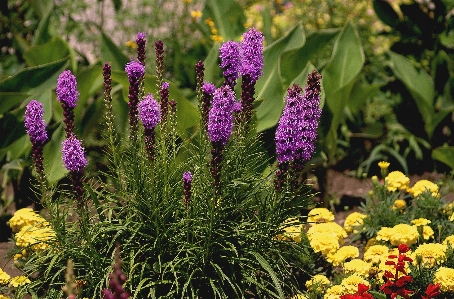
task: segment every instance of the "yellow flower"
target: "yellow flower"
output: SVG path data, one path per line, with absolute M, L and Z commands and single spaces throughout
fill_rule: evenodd
M 32 251 L 38 251 L 43 250 L 48 248 L 48 242 L 55 238 L 55 231 L 48 226 L 37 227 L 35 226 L 24 226 L 19 232 L 15 234 L 15 242 L 17 246 L 25 248 L 31 245 Z
M 418 241 L 419 235 L 417 228 L 413 226 L 411 226 L 407 224 L 398 224 L 392 228 L 392 232 L 389 238 L 390 243 L 394 246 L 397 246 L 401 244 L 405 244 L 409 246 L 413 245 L 414 244 Z
M 393 205 L 392 208 L 393 210 L 397 210 L 404 209 L 406 207 L 406 203 L 405 200 L 401 199 L 396 199 L 398 200 L 395 200 Z
M 430 240 L 429 239 L 434 237 L 434 233 L 433 229 L 429 226 L 423 226 L 423 230 L 422 234 L 424 239 L 426 240 Z
M 338 241 L 341 241 L 348 236 L 345 230 L 338 224 L 334 222 L 328 222 L 326 223 L 322 223 L 311 226 L 308 230 L 307 233 L 309 240 L 310 240 L 315 237 L 319 238 L 318 237 L 317 235 L 323 233 L 329 233 L 333 235 L 337 238 Z
M 387 264 L 388 261 L 391 260 L 397 263 L 398 259 L 399 252 L 397 248 L 394 248 L 389 250 L 387 255 L 383 257 L 383 258 L 378 266 L 378 268 L 380 272 L 380 277 L 385 271 L 389 271 L 395 274 L 395 270 L 394 265 Z M 405 263 L 405 264 L 404 268 L 407 273 L 411 272 L 410 268 L 409 263 Z M 392 255 L 396 257 L 397 258 L 391 259 L 389 257 L 390 255 Z M 399 277 L 403 276 L 405 274 L 403 273 L 399 273 Z M 406 255 L 409 256 L 411 255 L 411 252 L 407 252 Z
M 320 274 L 312 277 L 310 280 L 306 281 L 305 285 L 308 290 L 322 290 L 331 284 L 329 279 L 325 276 Z
M 387 246 L 381 245 L 371 245 L 365 252 L 363 258 L 364 261 L 369 262 L 373 264 L 378 264 L 382 261 L 387 259 L 389 253 L 389 249 Z
M 392 233 L 392 228 L 386 227 L 381 227 L 381 229 L 377 232 L 376 239 L 378 241 L 389 241 L 390 237 L 393 232 Z
M 301 242 L 301 233 L 304 226 L 303 224 L 300 224 L 299 220 L 295 218 L 289 218 L 284 221 L 284 223 L 281 227 L 281 228 L 284 232 L 276 237 L 276 239 L 281 240 L 288 240 L 286 241 L 292 240 L 296 242 Z
M 343 264 L 343 268 L 345 273 L 355 274 L 353 273 L 355 273 L 363 277 L 367 277 L 371 268 L 371 264 L 366 262 L 366 261 L 359 259 L 352 259 L 352 260 Z
M 380 169 L 384 169 L 384 170 L 388 169 L 388 168 L 390 164 L 389 162 L 381 161 L 382 162 L 378 162 L 378 167 L 379 165 Z
M 432 196 L 437 197 L 439 197 L 438 189 L 439 191 L 438 185 L 434 184 L 434 183 L 427 180 L 418 180 L 412 188 L 408 188 L 407 191 L 408 192 L 414 196 L 412 197 L 416 197 L 420 195 L 425 192 L 431 192 Z
M 190 14 L 193 21 L 194 21 L 201 18 L 203 15 L 203 13 L 199 10 L 194 10 L 196 11 L 191 11 Z
M 292 299 L 308 299 L 305 295 L 299 294 L 298 294 L 294 296 L 293 295 Z
M 402 172 L 398 171 L 393 171 L 388 174 L 385 178 L 385 185 L 387 188 L 387 190 L 393 192 L 399 190 L 407 190 L 409 185 L 410 179 L 403 174 Z
M 446 254 L 445 254 L 447 247 L 446 245 L 435 243 L 425 243 L 427 244 L 422 244 L 418 246 L 412 255 L 414 265 L 417 265 L 417 257 L 421 258 L 422 265 L 428 268 L 434 267 L 434 266 L 443 262 L 446 258 Z
M 443 210 L 444 213 L 450 215 L 448 214 L 452 214 L 454 209 L 454 202 L 450 202 L 452 203 L 445 204 Z
M 367 215 L 357 212 L 353 212 L 346 217 L 344 224 L 344 230 L 348 233 L 354 232 L 356 233 L 355 227 L 361 226 L 364 222 L 364 220 L 363 219 L 367 217 Z
M 325 208 L 313 208 L 308 214 L 308 218 L 307 220 L 311 225 L 319 223 L 330 222 L 334 220 L 335 218 L 333 213 L 327 209 Z
M 216 35 L 211 35 L 210 37 L 212 40 L 216 42 L 216 41 L 219 42 L 223 42 L 223 40 L 222 36 Z
M 132 48 L 133 49 L 137 49 L 138 46 L 136 42 L 131 40 L 130 40 L 125 43 L 126 47 Z
M 431 221 L 427 219 L 423 218 L 417 218 L 419 219 L 415 219 L 410 222 L 416 226 L 423 226 L 431 223 Z
M 17 276 L 13 278 L 12 278 L 10 282 L 10 286 L 15 287 L 15 288 L 21 286 L 25 285 L 32 282 L 25 276 Z
M 440 289 L 444 292 L 447 292 L 454 293 L 454 269 L 445 267 L 440 267 L 435 273 L 433 283 L 436 284 L 440 285 Z
M 446 237 L 444 241 L 443 240 L 443 245 L 447 245 L 450 244 L 452 248 L 453 246 L 454 248 L 454 235 L 449 235 L 451 236 Z
M 330 233 L 322 233 L 317 235 L 317 237 L 311 238 L 310 241 L 310 245 L 314 251 L 315 252 L 320 252 L 325 256 L 332 252 L 334 252 L 338 250 L 340 245 L 339 246 L 339 242 L 336 237 L 336 236 Z
M 8 222 L 10 227 L 14 233 L 16 233 L 20 231 L 24 226 L 32 226 L 37 225 L 37 226 L 42 223 L 46 223 L 46 220 L 33 211 L 31 208 L 24 208 L 16 211 L 13 216 Z
M 343 293 L 346 294 L 355 294 L 358 290 L 358 285 L 361 284 L 369 286 L 369 282 L 362 277 L 356 274 L 350 275 L 352 276 L 347 277 L 342 280 L 341 285 L 343 289 Z
M 1 294 L 0 295 L 0 299 L 10 299 L 10 298 Z
M 359 256 L 359 251 L 357 247 L 353 246 L 342 246 L 337 252 L 328 254 L 327 257 L 327 261 L 333 264 L 333 266 L 338 266 L 346 260 L 350 258 L 355 258 Z
M 449 219 L 449 221 L 454 221 L 454 212 L 453 212 Z
M 344 291 L 344 287 L 340 285 L 335 285 L 329 288 L 328 288 L 324 296 L 324 299 L 339 299 L 341 295 L 345 295 L 346 294 Z
M 5 285 L 9 283 L 7 282 L 9 282 L 11 278 L 10 275 L 5 272 L 0 268 L 0 285 Z

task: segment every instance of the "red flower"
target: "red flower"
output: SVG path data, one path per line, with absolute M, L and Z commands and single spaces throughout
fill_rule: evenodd
M 355 294 L 342 295 L 340 298 L 341 299 L 374 299 L 374 297 L 370 294 L 365 292 L 367 292 L 369 288 L 369 286 L 365 285 L 360 283 L 359 285 L 358 283 L 358 292 Z
M 409 251 L 410 249 L 410 247 L 408 245 L 404 244 L 400 244 L 398 247 L 399 252 L 401 253 L 405 253 Z
M 431 284 L 430 283 L 427 287 L 425 294 L 420 297 L 423 299 L 430 299 L 435 297 L 439 295 L 440 295 L 439 289 L 440 291 L 440 285 L 436 284 L 435 285 Z

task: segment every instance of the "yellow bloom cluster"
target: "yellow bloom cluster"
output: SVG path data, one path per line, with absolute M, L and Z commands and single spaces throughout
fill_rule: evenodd
M 393 246 L 397 246 L 401 244 L 406 244 L 410 246 L 414 244 L 418 241 L 419 235 L 417 228 L 413 226 L 406 224 L 398 224 L 392 228 L 384 227 L 381 228 L 376 237 L 377 240 L 389 241 Z
M 319 274 L 314 276 L 310 279 L 311 280 L 306 281 L 305 285 L 308 290 L 322 290 L 324 289 L 331 284 L 329 280 L 326 276 Z
M 451 236 L 446 237 L 444 241 L 443 240 L 443 245 L 448 245 L 448 244 L 452 246 L 450 247 L 454 247 L 454 235 L 449 235 Z
M 405 200 L 401 199 L 396 199 L 398 200 L 395 200 L 393 205 L 392 208 L 394 210 L 400 210 L 405 208 L 406 207 L 406 203 Z
M 431 223 L 431 221 L 427 219 L 423 218 L 417 218 L 419 219 L 415 219 L 411 221 L 412 224 L 416 226 L 424 226 Z
M 454 269 L 445 267 L 440 267 L 435 273 L 433 283 L 435 284 L 439 284 L 440 288 L 443 292 L 447 292 L 454 293 Z
M 354 274 L 343 279 L 340 285 L 335 285 L 329 288 L 326 292 L 324 296 L 324 299 L 338 299 L 343 295 L 349 294 L 353 294 L 357 292 L 359 284 L 363 284 L 368 286 L 370 285 L 368 281 L 361 277 L 361 276 Z
M 409 186 L 410 180 L 409 178 L 405 176 L 402 172 L 398 171 L 393 171 L 388 174 L 385 179 L 385 187 L 386 185 L 388 191 L 392 191 L 393 192 L 399 190 L 407 190 Z
M 342 247 L 334 253 L 329 253 L 327 256 L 327 261 L 333 264 L 333 266 L 338 266 L 348 259 L 355 258 L 359 256 L 359 251 L 357 247 L 348 245 L 350 246 L 344 246 Z
M 314 208 L 308 213 L 308 217 L 307 221 L 312 225 L 319 223 L 332 222 L 335 218 L 333 213 L 327 209 L 325 208 Z
M 298 294 L 294 296 L 293 295 L 292 299 L 308 299 L 305 295 L 299 294 Z
M 15 236 L 15 242 L 18 247 L 25 248 L 31 246 L 33 251 L 38 251 L 43 250 L 48 248 L 48 242 L 55 238 L 55 231 L 48 226 L 43 226 L 39 227 L 35 226 L 24 226 Z
M 343 228 L 338 224 L 334 222 L 329 222 L 327 223 L 322 223 L 314 225 L 308 229 L 307 234 L 311 246 L 315 252 L 320 252 L 324 255 L 328 255 L 330 253 L 334 253 L 339 247 L 341 242 L 343 242 L 343 238 L 347 237 L 347 234 Z
M 0 295 L 0 299 L 10 299 L 10 298 L 1 294 Z
M 420 260 L 423 266 L 427 268 L 433 267 L 445 261 L 446 255 L 447 246 L 442 244 L 434 243 L 425 243 L 427 244 L 422 244 L 418 246 L 411 256 L 412 256 L 414 266 L 417 265 L 418 261 Z
M 380 161 L 382 162 L 378 162 L 378 165 L 380 169 L 387 170 L 390 164 L 391 163 L 384 161 Z
M 371 245 L 365 252 L 363 258 L 364 261 L 374 264 L 378 264 L 382 262 L 384 260 L 386 260 L 389 254 L 389 249 L 387 246 L 383 245 Z
M 9 221 L 9 225 L 13 232 L 16 233 L 20 231 L 24 226 L 33 226 L 41 224 L 46 222 L 46 220 L 42 217 L 36 213 L 30 208 L 23 208 L 16 211 L 13 216 Z
M 214 21 L 213 22 L 212 18 L 207 18 L 205 21 L 206 24 L 210 27 L 210 31 L 212 35 L 211 34 L 211 39 L 214 41 L 222 42 L 223 40 L 222 36 L 218 35 L 218 30 L 216 29 Z
M 348 233 L 353 233 L 351 232 L 357 233 L 357 230 L 355 230 L 356 227 L 361 226 L 364 222 L 364 218 L 368 217 L 367 216 L 367 215 L 357 212 L 353 212 L 346 217 L 344 224 L 344 230 Z
M 420 180 L 412 187 L 407 189 L 407 192 L 411 194 L 415 197 L 416 197 L 420 195 L 425 192 L 431 192 L 432 196 L 436 197 L 440 197 L 439 196 L 438 190 L 439 191 L 438 185 L 434 184 L 434 183 L 427 180 Z
M 32 282 L 25 276 L 19 276 L 12 278 L 10 282 L 10 286 L 15 287 L 15 288 L 21 286 L 25 285 Z
M 299 221 L 295 218 L 288 218 L 284 223 L 281 228 L 284 232 L 283 233 L 276 236 L 276 239 L 281 240 L 288 240 L 286 241 L 292 240 L 296 242 L 301 242 L 301 235 L 303 227 L 303 224 L 299 224 Z
M 345 273 L 349 274 L 353 274 L 355 273 L 363 277 L 367 277 L 372 266 L 371 264 L 363 260 L 359 259 L 352 259 L 352 260 L 343 264 L 343 268 Z
M 5 285 L 9 283 L 7 282 L 9 282 L 11 278 L 10 275 L 5 272 L 0 268 L 0 285 Z
M 393 248 L 388 250 L 388 254 L 384 257 L 383 258 L 378 266 L 378 271 L 379 269 L 380 276 L 384 275 L 385 271 L 388 271 L 395 274 L 395 270 L 394 265 L 391 265 L 387 263 L 390 259 L 396 263 L 398 262 L 398 258 L 399 252 L 397 248 Z M 408 273 L 412 272 L 411 271 L 409 263 L 405 263 L 404 270 Z M 392 255 L 396 257 L 395 259 L 392 259 L 388 257 Z M 410 251 L 405 254 L 408 256 L 412 255 Z M 403 273 L 399 273 L 399 277 L 404 275 Z

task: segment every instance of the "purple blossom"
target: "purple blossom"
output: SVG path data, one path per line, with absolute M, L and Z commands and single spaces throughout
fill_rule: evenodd
M 145 128 L 150 130 L 154 128 L 159 122 L 161 117 L 160 110 L 158 102 L 154 99 L 153 95 L 149 93 L 148 95 L 144 97 L 142 101 L 139 102 L 138 109 L 138 117 L 142 122 Z
M 223 147 L 228 141 L 233 130 L 233 113 L 235 106 L 235 95 L 229 86 L 223 86 L 219 88 L 214 92 L 211 111 L 209 111 L 208 122 L 208 135 L 212 143 L 218 143 Z
M 262 76 L 263 72 L 264 59 L 263 54 L 263 47 L 264 37 L 262 33 L 254 28 L 250 28 L 247 32 L 243 34 L 243 40 L 240 47 L 240 55 L 241 59 L 240 66 L 240 72 L 242 76 L 249 75 L 253 82 L 257 81 L 260 76 Z
M 183 179 L 184 197 L 184 203 L 186 207 L 189 205 L 191 195 L 192 181 L 192 176 L 191 172 L 186 172 L 184 173 L 183 174 Z
M 146 34 L 142 32 L 139 32 L 137 36 L 136 42 L 137 46 L 137 57 L 138 61 L 145 65 L 146 51 L 145 47 L 146 43 Z
M 83 172 L 84 168 L 87 166 L 88 162 L 85 156 L 84 149 L 82 146 L 81 141 L 76 138 L 74 134 L 69 137 L 62 142 L 62 159 L 65 166 L 69 171 L 74 172 Z
M 219 56 L 221 60 L 220 67 L 224 69 L 223 74 L 226 80 L 228 85 L 233 89 L 236 82 L 236 80 L 239 76 L 240 63 L 240 43 L 232 41 L 228 41 L 223 43 L 219 50 L 220 54 Z
M 302 88 L 296 84 L 292 87 L 288 89 L 287 101 L 278 125 L 275 136 L 277 157 L 280 164 L 292 161 L 306 161 L 310 159 L 315 149 L 314 143 L 317 136 L 317 128 L 321 113 L 319 106 L 320 100 L 320 85 L 319 81 L 321 77 L 316 71 L 310 74 L 309 73 L 304 96 L 301 94 Z
M 70 108 L 74 108 L 78 99 L 79 93 L 77 90 L 77 84 L 75 76 L 71 72 L 70 70 L 66 70 L 59 75 L 56 88 L 57 100 L 64 104 Z
M 202 88 L 203 93 L 205 93 L 211 95 L 214 93 L 216 88 L 214 84 L 209 82 L 204 82 Z
M 29 136 L 32 143 L 37 143 L 44 144 L 48 140 L 48 136 L 46 130 L 46 124 L 43 118 L 44 113 L 43 110 L 43 104 L 35 100 L 31 100 L 26 108 L 25 115 L 25 119 L 24 123 L 26 128 L 26 131 Z
M 137 39 L 145 39 L 146 37 L 146 33 L 142 32 L 138 32 Z
M 145 67 L 141 62 L 137 61 L 131 61 L 125 65 L 125 70 L 127 73 L 129 80 L 130 84 L 133 80 L 133 82 L 137 81 L 144 75 L 145 71 Z
M 183 175 L 183 182 L 189 184 L 192 182 L 192 176 L 191 172 L 184 172 Z

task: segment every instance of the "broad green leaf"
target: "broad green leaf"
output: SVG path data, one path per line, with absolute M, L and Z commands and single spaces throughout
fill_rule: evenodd
M 233 0 L 207 0 L 203 12 L 203 20 L 210 18 L 214 21 L 215 28 L 218 30 L 218 35 L 222 36 L 224 40 L 237 40 L 244 33 L 245 29 L 244 25 L 246 22 L 246 18 L 244 14 L 243 10 L 241 6 L 237 1 Z
M 222 76 L 222 72 L 220 68 L 219 67 L 219 59 L 218 61 L 219 53 L 220 43 L 216 42 L 210 50 L 207 55 L 204 61 L 205 72 L 204 73 L 204 80 L 210 82 L 214 83 L 216 84 L 215 80 L 216 80 Z
M 397 14 L 393 8 L 387 1 L 379 0 L 374 0 L 373 3 L 373 7 L 376 14 L 382 22 L 391 27 L 392 28 L 396 28 L 400 22 L 398 14 Z
M 36 95 L 36 96 L 32 98 L 36 100 L 43 104 L 44 115 L 43 117 L 46 124 L 49 124 L 52 118 L 53 110 L 53 100 L 52 91 L 51 89 L 47 89 L 41 93 L 37 94 Z
M 336 37 L 340 30 L 338 29 L 323 29 L 315 32 L 308 36 L 306 41 L 302 47 L 288 51 L 282 54 L 279 60 L 280 64 L 280 73 L 283 86 L 290 86 L 292 81 L 300 74 L 302 69 L 306 67 L 307 63 L 317 55 L 324 51 L 326 46 Z
M 29 47 L 26 52 L 22 55 L 29 66 L 37 66 L 60 60 L 66 57 L 70 54 L 69 46 L 64 40 L 59 37 L 54 37 L 48 42 L 44 44 Z
M 30 95 L 26 93 L 14 92 L 0 92 L 0 115 L 5 113 L 10 110 L 16 108 L 26 99 L 30 96 Z
M 453 169 L 454 169 L 454 146 L 449 146 L 445 147 L 441 147 L 437 148 L 432 151 L 432 158 L 441 162 L 447 165 Z
M 61 148 L 61 144 L 65 137 L 65 133 L 63 128 L 65 124 L 61 123 L 59 127 L 53 133 L 51 138 L 48 142 L 44 147 L 44 151 L 43 153 L 45 174 L 48 181 L 51 184 L 59 180 L 65 176 L 68 172 L 64 166 L 62 160 Z
M 50 31 L 50 24 L 51 18 L 54 12 L 52 9 L 47 10 L 39 22 L 39 24 L 34 36 L 32 44 L 34 45 L 38 45 L 43 44 L 50 40 L 52 37 L 49 31 Z
M 445 31 L 441 34 L 439 36 L 441 44 L 448 48 L 454 48 L 454 30 L 450 30 L 449 32 Z
M 287 86 L 282 86 L 279 74 L 279 57 L 283 52 L 293 50 L 301 47 L 304 43 L 305 37 L 302 25 L 298 24 L 289 32 L 284 36 L 265 48 L 264 51 L 264 61 L 263 76 L 256 82 L 256 99 L 263 100 L 262 104 L 257 108 L 257 131 L 261 132 L 276 125 L 278 121 L 284 105 L 284 90 Z
M 120 49 L 103 31 L 101 34 L 101 57 L 103 62 L 108 62 L 111 64 L 112 70 L 124 70 L 125 66 L 130 60 Z
M 3 160 L 6 155 L 8 155 L 8 158 L 11 160 L 22 158 L 24 154 L 29 152 L 31 148 L 31 143 L 28 135 L 24 134 L 26 135 L 23 135 L 8 146 L 4 148 L 0 149 L 0 160 Z
M 38 1 L 31 1 L 31 5 L 32 5 L 35 11 L 39 18 L 43 18 L 53 9 L 54 5 L 54 0 L 42 0 Z

